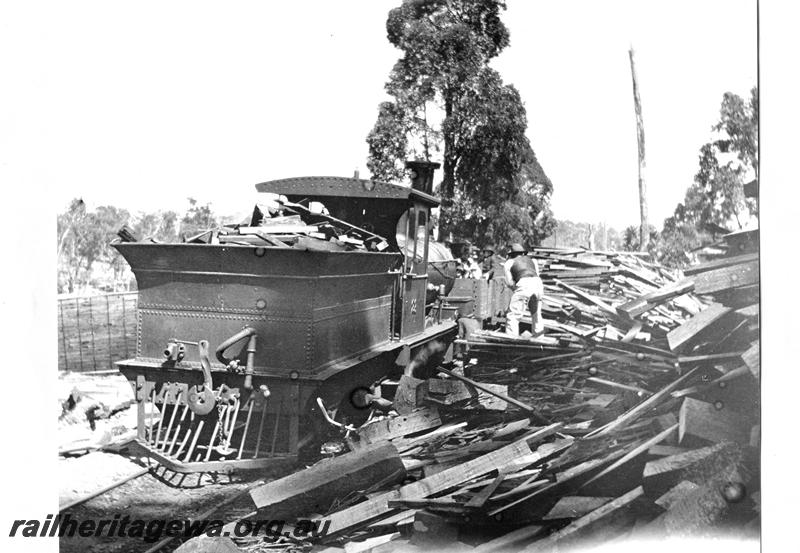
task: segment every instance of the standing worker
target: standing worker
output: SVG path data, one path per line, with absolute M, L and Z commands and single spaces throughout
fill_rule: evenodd
M 530 312 L 532 323 L 532 334 L 537 335 L 544 333 L 544 326 L 541 314 L 541 302 L 543 294 L 543 283 L 539 275 L 538 265 L 534 259 L 527 255 L 526 249 L 520 243 L 515 243 L 510 246 L 507 260 L 504 265 L 505 276 L 507 285 L 514 290 L 506 318 L 506 333 L 513 336 L 519 336 L 519 323 L 527 308 Z
M 481 268 L 483 272 L 483 277 L 490 280 L 494 278 L 501 278 L 504 274 L 503 264 L 504 260 L 497 255 L 492 247 L 487 247 L 482 250 Z

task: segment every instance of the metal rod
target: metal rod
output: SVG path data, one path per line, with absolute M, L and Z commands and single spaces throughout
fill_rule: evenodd
M 170 432 L 171 432 L 177 413 L 179 405 L 178 403 L 182 390 L 179 389 L 176 395 L 172 414 L 161 444 L 162 450 L 166 447 Z M 166 406 L 166 394 L 164 404 Z
M 240 444 L 239 450 L 237 454 L 237 459 L 241 459 L 243 452 L 246 439 L 255 403 L 252 393 L 249 399 L 250 404 Z
M 273 435 L 271 445 L 270 456 L 274 456 L 275 452 L 278 432 L 278 428 L 282 411 L 283 411 L 284 399 L 282 396 L 279 405 L 278 412 L 276 413 L 276 417 L 274 426 L 273 431 Z
M 192 424 L 195 418 L 193 411 L 190 414 L 190 420 L 188 426 L 187 431 L 178 449 L 175 454 L 175 458 L 177 459 L 184 448 L 192 432 Z
M 184 419 L 185 421 L 186 414 L 188 410 L 188 404 L 185 404 L 183 410 L 182 414 L 180 418 L 177 426 L 171 443 L 169 448 L 165 454 L 170 455 L 174 447 L 181 430 Z
M 218 414 L 217 420 L 208 445 L 206 454 L 205 461 L 209 461 L 212 449 L 213 444 L 217 436 L 220 427 L 222 416 Z
M 262 438 L 265 419 L 267 413 L 266 409 L 266 405 L 265 403 L 262 410 L 261 417 L 257 437 L 257 441 L 253 458 L 257 458 L 260 448 Z
M 205 421 L 201 420 L 198 425 L 195 431 L 194 436 L 191 443 L 186 455 L 183 462 L 190 462 L 191 456 L 197 443 L 200 433 L 202 430 Z
M 161 387 L 164 393 L 160 410 L 159 408 L 160 413 L 158 425 L 158 431 L 153 439 L 153 446 L 156 447 L 158 443 L 161 432 L 163 429 L 163 420 L 165 415 L 166 397 L 168 393 L 168 387 L 166 384 Z M 154 388 L 154 395 L 155 393 L 155 386 Z M 155 403 L 155 397 L 154 400 Z
M 228 423 L 226 431 L 228 444 L 229 447 L 233 437 L 233 433 L 235 432 L 236 422 L 238 418 L 238 414 L 240 409 L 240 402 L 237 397 L 233 410 L 234 410 L 233 415 L 232 421 L 229 425 Z
M 86 496 L 79 498 L 59 507 L 59 513 L 63 512 L 69 509 L 84 503 L 125 483 L 141 476 L 149 472 L 151 468 L 145 467 L 136 472 L 122 478 Z

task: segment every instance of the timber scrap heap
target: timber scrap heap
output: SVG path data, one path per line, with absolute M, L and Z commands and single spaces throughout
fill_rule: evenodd
M 383 392 L 394 386 L 394 411 L 341 431 L 350 451 L 251 490 L 255 508 L 249 519 L 310 519 L 319 522 L 317 535 L 194 539 L 178 550 L 198 551 L 207 546 L 246 551 L 309 550 L 326 552 L 446 550 L 482 552 L 515 550 L 542 551 L 647 538 L 734 536 L 755 539 L 760 529 L 759 448 L 759 318 L 757 233 L 738 233 L 725 238 L 724 255 L 676 275 L 636 255 L 582 250 L 535 249 L 545 283 L 544 315 L 547 321 L 545 336 L 518 339 L 479 329 L 459 338 L 460 360 L 439 367 L 430 378 L 401 377 L 397 382 L 382 382 Z

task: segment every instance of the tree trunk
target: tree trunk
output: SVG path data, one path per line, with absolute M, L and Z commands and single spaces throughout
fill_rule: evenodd
M 638 179 L 640 211 L 640 251 L 646 251 L 649 239 L 649 232 L 647 219 L 648 217 L 645 174 L 646 170 L 644 128 L 641 107 L 641 103 L 636 74 L 634 60 L 634 51 L 631 46 L 629 53 L 633 86 L 634 105 L 635 109 L 637 129 L 638 155 Z
M 441 189 L 441 195 L 443 206 L 450 206 L 454 195 L 455 183 L 455 166 L 454 139 L 453 132 L 446 123 L 453 114 L 453 100 L 448 94 L 445 98 L 445 119 L 443 125 L 443 140 L 444 144 L 443 163 L 443 179 Z

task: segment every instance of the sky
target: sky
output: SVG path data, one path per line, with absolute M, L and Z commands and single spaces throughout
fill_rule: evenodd
M 0 167 L 11 172 L 19 186 L 38 191 L 58 212 L 74 197 L 82 197 L 91 207 L 109 203 L 134 211 L 185 210 L 190 196 L 222 213 L 247 211 L 255 200 L 254 184 L 271 179 L 305 175 L 368 176 L 366 136 L 374 123 L 379 102 L 387 98 L 382 86 L 399 54 L 385 39 L 385 15 L 399 0 L 274 2 L 112 2 L 104 1 L 6 4 L 1 22 L 4 75 L 10 69 L 18 86 L 6 91 L 14 110 L 3 110 L 0 126 L 9 131 L 0 138 Z M 635 47 L 646 135 L 650 221 L 660 227 L 692 182 L 700 146 L 708 140 L 725 90 L 745 95 L 756 82 L 756 6 L 754 0 L 658 1 L 550 1 L 510 0 L 503 18 L 511 33 L 511 45 L 491 64 L 520 91 L 528 112 L 528 135 L 540 162 L 554 184 L 553 208 L 557 218 L 610 224 L 618 229 L 638 222 L 637 148 L 628 48 Z

